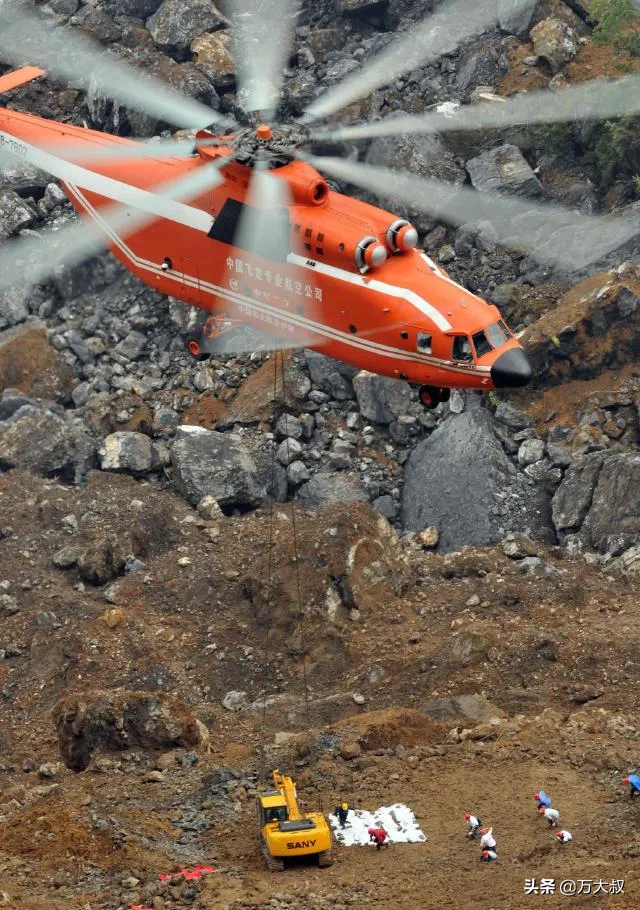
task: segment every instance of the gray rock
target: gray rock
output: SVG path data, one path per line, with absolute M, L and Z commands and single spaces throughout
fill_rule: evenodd
M 91 362 L 94 358 L 83 336 L 78 332 L 74 330 L 70 330 L 64 333 L 64 337 L 70 350 L 75 354 L 82 363 L 86 364 Z
M 0 330 L 2 330 L 13 327 L 25 321 L 29 316 L 28 301 L 29 293 L 26 288 L 16 287 L 4 291 L 0 291 Z
M 520 466 L 525 467 L 541 460 L 544 455 L 544 442 L 540 439 L 533 437 L 524 440 L 520 446 L 517 457 Z
M 436 525 L 440 532 L 440 549 L 445 551 L 456 550 L 466 546 L 489 546 L 501 539 L 506 530 L 522 530 L 540 521 L 539 513 L 544 512 L 544 496 L 539 490 L 534 492 L 519 483 L 515 469 L 504 453 L 493 432 L 491 418 L 486 411 L 476 408 L 448 418 L 431 435 L 416 446 L 405 465 L 405 481 L 403 489 L 401 518 L 403 530 L 419 531 L 428 526 Z
M 632 453 L 621 453 L 606 457 L 598 474 L 591 504 L 583 526 L 583 532 L 587 535 L 590 542 L 599 552 L 618 555 L 640 542 L 640 455 Z
M 570 449 L 566 446 L 559 442 L 547 442 L 547 453 L 552 463 L 558 467 L 567 467 L 572 463 L 573 457 Z
M 559 534 L 579 530 L 592 504 L 594 490 L 606 455 L 598 452 L 575 459 L 566 472 L 563 480 L 553 497 L 552 504 L 552 517 L 554 526 Z
M 316 474 L 306 483 L 301 486 L 298 495 L 303 506 L 307 508 L 315 508 L 338 503 L 346 505 L 352 502 L 367 501 L 368 498 L 355 475 L 340 473 L 342 474 Z
M 388 0 L 336 0 L 336 4 L 339 12 L 343 15 L 356 15 L 363 12 L 369 12 L 379 10 L 387 5 Z
M 545 59 L 549 64 L 553 73 L 557 73 L 569 62 L 575 57 L 579 46 L 576 34 L 572 28 L 560 19 L 552 18 L 547 18 L 538 23 L 531 31 L 531 37 L 535 54 Z
M 521 574 L 532 574 L 540 577 L 553 578 L 559 578 L 565 574 L 565 570 L 553 566 L 545 562 L 537 556 L 527 556 L 518 562 L 518 572 Z
M 73 546 L 68 546 L 56 551 L 53 557 L 53 562 L 56 567 L 62 569 L 68 569 L 72 568 L 77 564 L 81 554 L 80 548 Z
M 153 424 L 153 431 L 155 435 L 162 436 L 171 435 L 176 429 L 180 422 L 180 416 L 178 412 L 172 409 L 159 407 L 154 413 Z
M 303 435 L 303 425 L 300 419 L 290 414 L 282 414 L 278 420 L 275 428 L 276 438 L 281 439 L 288 437 L 299 441 Z
M 77 12 L 79 5 L 79 0 L 48 0 L 47 7 L 57 15 L 68 17 L 72 16 Z
M 400 416 L 408 414 L 411 404 L 411 390 L 408 383 L 364 371 L 360 371 L 353 379 L 353 386 L 361 413 L 365 419 L 377 424 L 387 425 Z
M 135 18 L 145 20 L 157 11 L 163 0 L 118 0 L 118 9 L 121 14 Z
M 540 0 L 498 0 L 498 19 L 500 27 L 504 32 L 520 37 L 524 37 L 527 33 L 535 11 Z
M 46 476 L 59 475 L 77 482 L 83 480 L 95 460 L 95 444 L 77 422 L 62 417 L 44 408 L 24 405 L 0 425 L 0 469 L 19 468 Z
M 179 490 L 193 505 L 197 505 L 205 495 L 213 495 L 223 510 L 255 508 L 264 498 L 267 493 L 259 480 L 256 465 L 239 436 L 207 430 L 193 426 L 180 426 L 170 450 L 174 471 L 174 479 Z
M 15 192 L 11 190 L 0 189 L 0 241 L 5 240 L 22 230 L 31 226 L 36 220 L 36 212 Z
M 147 337 L 140 332 L 134 331 L 130 333 L 114 347 L 115 352 L 128 360 L 133 361 L 138 359 L 147 345 Z
M 143 474 L 161 467 L 162 459 L 157 447 L 147 435 L 138 432 L 120 431 L 106 437 L 98 452 L 102 471 L 129 472 L 136 474 Z
M 249 699 L 247 694 L 245 691 L 235 690 L 231 690 L 224 696 L 221 702 L 222 706 L 226 710 L 235 712 L 246 709 L 249 705 Z
M 174 51 L 181 55 L 186 55 L 193 40 L 206 32 L 212 32 L 227 25 L 227 21 L 218 10 L 211 0 L 165 0 L 147 22 L 147 27 L 156 45 L 165 51 Z
M 310 479 L 310 472 L 304 463 L 299 460 L 297 460 L 288 465 L 287 472 L 287 479 L 291 486 L 296 487 Z
M 622 318 L 626 318 L 635 313 L 640 303 L 638 295 L 626 287 L 621 287 L 618 292 L 616 299 L 616 305 L 619 313 Z
M 393 521 L 397 517 L 399 506 L 392 496 L 385 494 L 374 500 L 373 505 L 382 515 L 390 521 Z
M 328 394 L 336 400 L 346 400 L 355 398 L 355 393 L 353 389 L 352 380 L 357 372 L 356 368 L 313 351 L 305 350 L 305 356 L 312 383 L 324 392 Z
M 302 452 L 302 446 L 296 439 L 288 438 L 282 441 L 278 448 L 276 455 L 278 461 L 285 467 L 299 458 Z
M 508 60 L 491 44 L 484 44 L 470 50 L 463 56 L 457 69 L 456 80 L 456 86 L 460 92 L 465 93 L 470 89 L 480 85 L 485 86 L 492 86 L 508 70 Z
M 474 187 L 482 192 L 499 192 L 517 195 L 538 195 L 541 190 L 541 185 L 517 146 L 506 144 L 480 154 L 466 163 L 466 167 Z
M 515 408 L 507 402 L 502 401 L 498 405 L 495 412 L 495 419 L 514 430 L 519 430 L 532 426 L 533 422 L 525 413 Z

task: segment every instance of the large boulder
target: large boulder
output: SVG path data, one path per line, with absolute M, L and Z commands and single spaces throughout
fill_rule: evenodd
M 355 397 L 352 381 L 357 372 L 356 368 L 311 350 L 305 350 L 305 357 L 312 383 L 336 400 L 347 400 Z
M 0 241 L 5 240 L 20 231 L 31 226 L 36 220 L 36 213 L 14 190 L 0 190 Z
M 224 511 L 251 509 L 259 505 L 266 495 L 266 490 L 260 483 L 257 466 L 239 437 L 233 434 L 208 431 L 196 426 L 180 426 L 171 449 L 171 458 L 174 470 L 174 478 L 179 491 L 195 506 L 207 495 L 213 496 Z
M 527 33 L 532 21 L 534 13 L 538 4 L 539 0 L 498 0 L 498 19 L 500 27 L 504 32 L 520 37 L 524 37 Z
M 584 523 L 584 531 L 593 547 L 600 552 L 617 555 L 634 545 L 640 543 L 640 455 L 633 453 L 621 453 L 612 455 L 606 458 L 599 473 L 590 508 Z
M 478 86 L 493 86 L 506 72 L 508 68 L 508 60 L 505 55 L 501 54 L 493 44 L 483 44 L 478 47 L 473 48 L 464 55 L 457 68 L 456 85 L 460 92 L 466 93 Z
M 552 73 L 556 74 L 575 57 L 579 46 L 576 34 L 573 29 L 560 19 L 552 18 L 547 18 L 538 23 L 531 31 L 531 37 L 535 54 L 547 61 L 551 69 Z
M 163 751 L 172 748 L 193 748 L 206 743 L 206 729 L 198 720 L 190 708 L 173 696 L 164 693 L 93 691 L 80 696 L 71 695 L 61 700 L 54 708 L 53 717 L 58 736 L 60 753 L 67 767 L 75 771 L 82 771 L 87 768 L 95 750 L 100 749 L 111 751 L 138 748 Z
M 353 379 L 353 385 L 361 413 L 365 419 L 377 424 L 391 424 L 396 418 L 409 413 L 412 402 L 412 394 L 408 383 L 364 371 L 360 371 Z
M 376 138 L 372 140 L 365 158 L 366 163 L 378 166 L 410 171 L 424 177 L 442 180 L 456 184 L 463 184 L 465 176 L 463 170 L 456 161 L 454 154 L 449 150 L 441 138 L 435 134 L 417 135 L 400 133 L 392 138 Z M 388 119 L 407 115 L 400 111 L 391 115 Z
M 80 422 L 61 416 L 46 408 L 30 404 L 25 404 L 0 424 L 0 470 L 18 468 L 46 476 L 59 476 L 78 482 L 83 480 L 95 461 L 95 445 Z
M 355 475 L 342 473 L 336 474 L 326 474 L 320 473 L 311 477 L 311 479 L 300 487 L 298 497 L 305 508 L 316 508 L 339 503 L 345 505 L 355 502 L 368 500 L 367 495 Z
M 580 529 L 592 505 L 594 491 L 606 454 L 602 452 L 596 452 L 573 460 L 566 472 L 562 482 L 555 493 L 552 502 L 552 516 L 554 525 L 559 535 L 576 532 Z
M 230 48 L 231 39 L 227 31 L 218 31 L 213 33 L 205 33 L 192 42 L 191 50 L 195 57 L 195 65 L 200 69 L 216 88 L 226 88 L 234 78 L 235 70 L 235 62 Z
M 137 432 L 119 431 L 106 437 L 99 450 L 100 465 L 103 470 L 107 471 L 130 472 L 136 474 L 143 474 L 162 467 L 165 462 L 164 456 L 166 449 L 155 444 L 147 435 Z
M 541 186 L 533 171 L 517 146 L 506 144 L 480 154 L 466 163 L 466 167 L 474 187 L 482 192 L 498 192 L 519 195 L 536 195 L 540 193 Z
M 7 389 L 14 389 L 42 398 L 68 398 L 71 392 L 74 371 L 58 358 L 47 337 L 47 331 L 44 325 L 32 323 L 11 328 L 0 333 L 0 393 Z
M 184 59 L 193 40 L 207 32 L 212 32 L 227 25 L 227 21 L 211 0 L 164 0 L 159 8 L 147 21 L 147 27 L 156 45 L 164 50 L 175 53 Z
M 501 539 L 508 530 L 528 531 L 533 536 L 547 536 L 547 495 L 540 490 L 530 487 L 517 473 L 494 434 L 490 414 L 472 404 L 471 408 L 444 421 L 431 435 L 416 446 L 406 463 L 402 502 L 401 519 L 404 530 L 419 531 L 435 525 L 440 531 L 439 548 L 444 551 L 456 550 L 466 546 L 489 546 Z

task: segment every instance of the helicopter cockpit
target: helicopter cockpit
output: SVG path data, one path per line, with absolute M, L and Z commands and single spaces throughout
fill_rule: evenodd
M 513 336 L 503 320 L 498 321 L 470 335 L 454 335 L 452 340 L 451 359 L 455 361 L 466 362 L 472 362 L 501 347 Z

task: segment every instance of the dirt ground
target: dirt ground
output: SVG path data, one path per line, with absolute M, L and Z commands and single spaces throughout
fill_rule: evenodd
M 75 489 L 12 472 L 0 476 L 2 571 L 19 609 L 2 618 L 0 797 L 0 887 L 6 905 L 24 910 L 142 906 L 211 908 L 376 906 L 383 908 L 520 908 L 532 905 L 639 907 L 637 823 L 640 801 L 631 802 L 622 779 L 637 763 L 640 731 L 636 700 L 639 652 L 637 587 L 555 550 L 538 552 L 558 573 L 549 578 L 526 574 L 499 549 L 441 556 L 401 543 L 385 521 L 365 505 L 297 515 L 304 617 L 298 609 L 289 506 L 275 507 L 271 598 L 266 586 L 270 510 L 207 522 L 160 483 L 139 483 L 126 476 L 96 475 L 85 489 Z M 336 847 L 332 869 L 300 865 L 279 876 L 267 873 L 257 848 L 253 791 L 261 741 L 267 746 L 267 764 L 292 772 L 308 805 L 330 809 L 344 798 L 363 809 L 403 801 L 416 812 L 428 842 L 385 849 Z M 62 766 L 51 711 L 62 695 L 90 699 L 92 690 L 170 691 L 187 704 L 210 731 L 209 750 L 97 750 L 87 770 L 77 774 Z M 71 569 L 55 568 L 52 558 L 65 546 L 97 556 L 106 534 L 122 540 L 128 532 L 145 568 L 98 586 L 86 582 L 87 556 Z M 524 894 L 526 878 L 564 880 L 625 881 L 624 894 Z M 495 827 L 500 859 L 495 865 L 480 864 L 478 845 L 465 840 L 463 814 L 468 809 Z M 575 842 L 563 849 L 536 813 L 532 795 L 541 785 L 551 793 Z M 149 897 L 159 873 L 210 862 L 219 871 L 189 890 L 187 882 Z M 234 713 L 220 706 L 228 690 L 246 691 L 249 707 Z M 484 707 L 476 717 L 457 712 L 452 699 L 475 695 Z M 307 736 L 301 663 L 305 651 L 313 735 Z M 239 780 L 228 789 L 215 782 L 221 768 L 232 768 Z M 261 696 L 265 681 L 270 698 L 263 723 Z M 268 670 L 263 661 L 266 627 L 270 628 Z

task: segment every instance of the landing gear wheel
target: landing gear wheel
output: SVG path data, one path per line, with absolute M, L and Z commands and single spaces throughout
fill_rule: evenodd
M 196 361 L 201 362 L 208 360 L 211 355 L 203 351 L 200 343 L 197 338 L 193 336 L 189 336 L 186 340 L 186 346 L 187 350 Z
M 321 868 L 332 866 L 333 860 L 330 849 L 318 853 L 318 866 Z
M 451 389 L 447 388 L 440 388 L 439 391 L 439 397 L 441 402 L 445 403 L 449 401 L 451 396 Z
M 418 393 L 420 402 L 426 409 L 431 410 L 435 409 L 441 402 L 440 391 L 436 387 L 426 386 L 421 386 Z

